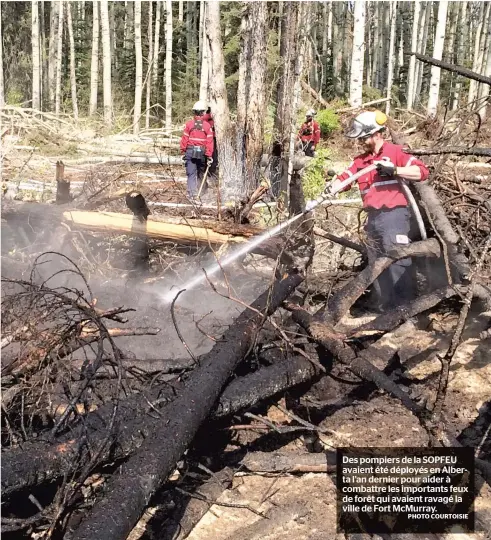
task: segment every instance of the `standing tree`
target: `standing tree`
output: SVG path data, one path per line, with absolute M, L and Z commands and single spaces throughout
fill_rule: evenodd
M 141 112 L 142 88 L 142 54 L 141 31 L 141 0 L 135 0 L 134 11 L 134 23 L 135 45 L 135 62 L 136 66 L 135 79 L 134 106 L 133 129 L 133 134 L 139 134 L 139 127 Z
M 63 12 L 63 0 L 59 0 L 58 23 L 57 43 L 56 62 L 56 75 L 55 98 L 55 112 L 57 115 L 60 113 L 61 103 L 61 82 L 62 70 L 63 48 L 63 21 L 64 17 Z
M 351 106 L 358 107 L 362 105 L 362 95 L 364 64 L 364 47 L 365 25 L 365 6 L 366 2 L 363 0 L 355 0 L 354 7 L 354 18 L 353 41 L 351 68 L 349 101 Z
M 112 127 L 113 118 L 112 101 L 111 63 L 111 57 L 110 34 L 109 22 L 108 1 L 106 0 L 101 0 L 100 4 L 101 12 L 102 46 L 103 44 L 103 90 L 104 112 L 104 122 L 107 127 Z
M 0 3 L 0 107 L 3 107 L 5 103 L 4 84 L 4 77 L 3 73 L 4 69 L 3 60 L 3 42 L 2 44 L 3 39 L 1 38 L 2 34 L 1 15 L 1 1 Z
M 412 110 L 416 93 L 416 81 L 417 77 L 416 64 L 416 57 L 411 54 L 409 65 L 407 84 L 407 110 Z M 414 12 L 412 29 L 411 50 L 413 52 L 419 52 L 419 46 L 422 37 L 419 23 L 419 19 L 421 3 L 420 0 L 416 0 L 414 3 Z
M 59 3 L 53 0 L 50 4 L 50 30 L 49 43 L 48 66 L 48 90 L 50 109 L 55 110 L 55 99 L 56 77 L 56 51 L 57 39 L 56 41 L 57 33 L 57 26 Z
M 472 70 L 477 73 L 481 73 L 481 71 L 484 55 L 486 33 L 483 30 L 486 24 L 486 4 L 482 1 L 479 6 L 478 23 L 475 34 L 474 43 L 474 48 Z M 468 97 L 468 103 L 471 103 L 477 99 L 478 95 L 478 84 L 476 80 L 471 80 L 470 83 Z
M 92 4 L 93 10 L 92 44 L 91 63 L 90 93 L 89 110 L 89 116 L 95 115 L 97 110 L 98 86 L 99 62 L 99 29 L 100 25 L 99 20 L 99 3 L 97 0 L 93 0 Z
M 446 20 L 448 5 L 448 0 L 440 0 L 438 8 L 438 16 L 435 34 L 433 53 L 433 58 L 441 61 L 445 37 Z M 427 108 L 427 113 L 430 117 L 436 115 L 438 106 L 441 69 L 436 66 L 432 66 L 431 73 L 429 96 Z
M 389 115 L 390 113 L 392 93 L 392 87 L 394 78 L 395 60 L 395 45 L 396 31 L 397 9 L 397 0 L 390 3 L 390 36 L 388 58 L 387 90 L 387 98 L 389 98 L 386 104 L 386 114 Z
M 172 64 L 173 42 L 173 31 L 172 8 L 172 0 L 165 0 L 166 14 L 165 32 L 166 44 L 165 71 L 165 97 L 166 95 L 165 104 L 165 126 L 166 130 L 170 131 L 172 124 Z
M 66 9 L 67 21 L 67 25 L 69 37 L 70 51 L 70 79 L 72 102 L 73 112 L 75 120 L 78 120 L 78 105 L 77 98 L 76 75 L 75 67 L 76 65 L 75 44 L 74 39 L 72 19 L 71 10 L 72 9 L 71 2 L 67 2 Z
M 152 85 L 157 92 L 158 70 L 158 64 L 160 49 L 160 33 L 161 11 L 161 0 L 157 0 L 156 5 L 155 25 L 154 44 L 153 48 L 154 54 L 153 53 L 152 76 Z
M 242 17 L 241 52 L 239 58 L 239 80 L 237 110 L 237 126 L 238 132 L 244 139 L 244 157 L 245 163 L 243 192 L 252 191 L 257 187 L 259 181 L 260 165 L 263 151 L 264 129 L 264 118 L 266 111 L 267 48 L 267 35 L 268 21 L 267 4 L 263 2 L 246 3 Z
M 32 107 L 37 110 L 40 110 L 41 104 L 41 100 L 40 77 L 41 73 L 40 56 L 39 25 L 39 4 L 38 0 L 32 0 L 32 32 L 31 36 L 32 50 Z
M 207 2 L 202 2 L 200 13 L 200 21 L 201 25 L 200 31 L 201 41 L 201 62 L 200 85 L 199 100 L 207 102 L 208 100 L 209 72 L 209 49 L 206 37 L 206 16 Z
M 148 42 L 148 67 L 146 77 L 146 99 L 145 122 L 145 126 L 148 130 L 150 123 L 151 94 L 152 84 L 152 80 L 153 58 L 154 53 L 153 50 L 153 37 L 152 33 L 153 25 L 153 20 L 152 3 L 151 0 L 148 4 L 148 36 L 147 34 Z M 141 39 L 140 41 L 140 48 L 141 46 Z

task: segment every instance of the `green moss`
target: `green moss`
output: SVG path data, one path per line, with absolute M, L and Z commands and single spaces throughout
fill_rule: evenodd
M 317 113 L 315 118 L 319 124 L 321 131 L 322 136 L 327 136 L 340 129 L 340 125 L 338 115 L 331 109 L 323 109 Z

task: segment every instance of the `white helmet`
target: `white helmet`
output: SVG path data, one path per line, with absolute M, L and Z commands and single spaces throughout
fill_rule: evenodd
M 205 111 L 207 108 L 206 103 L 202 101 L 198 101 L 194 104 L 193 109 L 193 111 Z
M 356 116 L 347 132 L 345 133 L 346 137 L 355 139 L 367 137 L 375 133 L 384 129 L 387 121 L 387 117 L 383 112 L 376 110 L 378 111 L 365 111 Z
M 306 117 L 314 117 L 316 113 L 315 110 L 311 109 L 309 109 L 306 113 Z

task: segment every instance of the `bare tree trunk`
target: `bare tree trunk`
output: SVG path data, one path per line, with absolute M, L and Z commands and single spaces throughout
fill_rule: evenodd
M 483 50 L 483 55 L 478 73 L 485 74 L 487 70 L 487 62 L 489 55 L 489 50 L 491 46 L 491 2 L 488 2 L 486 6 L 486 11 L 483 32 L 481 39 L 484 44 L 482 48 Z M 480 107 L 485 107 L 485 103 L 483 102 L 483 98 L 487 98 L 489 94 L 489 85 L 479 83 L 478 89 L 477 93 Z
M 343 38 L 342 27 L 344 19 L 342 2 L 333 2 L 333 15 L 334 19 L 333 32 L 333 43 L 332 47 L 333 55 L 333 71 L 334 87 L 336 95 L 342 95 L 343 91 L 342 77 L 343 55 Z
M 134 0 L 129 1 L 125 1 L 125 11 L 124 34 L 124 49 L 132 49 L 132 39 L 134 15 Z
M 480 88 L 479 99 L 482 104 L 479 110 L 479 114 L 482 122 L 486 119 L 487 109 L 489 105 L 490 85 L 485 84 L 481 83 Z M 485 63 L 483 71 L 486 76 L 491 78 L 491 27 L 490 29 L 491 21 L 489 14 L 488 17 L 488 22 L 487 41 L 486 52 L 484 61 Z M 488 3 L 488 12 L 490 6 Z
M 111 1 L 108 5 L 109 13 L 109 22 L 110 44 L 110 51 L 112 66 L 115 69 L 117 69 L 116 60 L 117 55 L 115 55 L 116 37 L 116 33 L 115 26 L 116 28 L 115 15 L 115 2 Z
M 90 93 L 89 112 L 89 116 L 95 116 L 97 109 L 98 87 L 99 59 L 99 29 L 100 25 L 99 18 L 99 3 L 97 0 L 93 0 L 92 4 L 93 10 L 92 44 L 91 65 Z
M 41 96 L 40 101 L 40 105 L 42 109 L 46 109 L 46 102 L 48 94 L 47 87 L 47 65 L 46 42 L 45 19 L 45 2 L 41 2 L 40 5 L 40 74 L 40 92 Z
M 133 126 L 133 133 L 138 135 L 140 126 L 139 127 L 141 112 L 142 90 L 142 55 L 141 32 L 141 12 L 142 8 L 141 4 L 141 0 L 135 0 L 134 11 L 134 23 L 135 45 L 135 63 L 136 65 L 135 80 L 134 109 Z
M 63 34 L 63 22 L 64 18 L 63 11 L 63 0 L 59 0 L 59 5 L 58 29 L 57 42 L 56 70 L 55 106 L 55 112 L 57 115 L 60 113 L 61 101 L 61 86 L 62 64 L 62 56 Z
M 209 50 L 206 35 L 206 16 L 207 2 L 203 1 L 201 4 L 200 14 L 201 58 L 200 88 L 199 95 L 199 100 L 207 102 L 208 100 L 209 72 Z M 239 86 L 240 84 L 240 76 L 239 78 Z M 239 64 L 239 70 L 240 68 L 240 62 Z
M 237 124 L 239 132 L 244 138 L 245 152 L 245 183 L 242 187 L 244 192 L 252 192 L 258 185 L 260 170 L 260 164 L 263 152 L 264 128 L 263 118 L 266 112 L 267 49 L 267 4 L 263 2 L 253 2 L 246 5 L 242 18 L 242 44 L 239 62 L 239 83 L 237 117 Z
M 441 60 L 442 56 L 445 36 L 447 10 L 448 8 L 448 0 L 440 0 L 438 8 L 438 18 L 436 28 L 433 55 L 433 59 Z M 427 111 L 429 116 L 435 116 L 437 112 L 439 98 L 440 76 L 441 72 L 440 68 L 436 66 L 432 66 L 431 71 L 431 75 L 430 88 Z
M 57 34 L 57 28 L 59 13 L 59 3 L 55 1 L 50 1 L 50 28 L 49 47 L 48 70 L 48 91 L 50 107 L 51 111 L 55 109 L 56 70 L 56 56 Z
M 184 19 L 184 2 L 183 0 L 179 0 L 178 11 L 178 21 L 182 23 Z
M 4 77 L 3 72 L 4 74 L 3 57 L 3 39 L 0 38 L 0 107 L 3 107 L 5 103 L 4 82 Z M 2 36 L 1 11 L 1 1 L 0 4 L 0 36 Z
M 78 112 L 77 91 L 76 82 L 75 59 L 75 44 L 74 40 L 72 20 L 71 11 L 71 2 L 67 2 L 66 9 L 68 33 L 69 34 L 70 54 L 70 79 L 71 89 L 72 103 L 74 119 L 78 122 Z
M 372 75 L 371 79 L 373 88 L 378 88 L 378 79 L 379 61 L 379 57 L 378 53 L 380 45 L 380 34 L 379 27 L 382 23 L 379 17 L 378 7 L 378 3 L 374 1 L 374 15 L 372 27 L 373 34 L 373 38 L 371 54 L 373 58 L 372 59 Z
M 423 35 L 420 50 L 421 54 L 425 54 L 426 52 L 431 15 L 431 2 L 427 1 L 424 9 L 421 14 L 422 20 L 421 26 Z M 421 93 L 423 75 L 423 67 L 424 67 L 422 62 L 417 62 L 417 77 L 415 95 L 420 97 Z
M 458 65 L 463 65 L 464 59 L 464 32 L 467 31 L 467 23 L 466 14 L 467 12 L 466 3 L 463 2 L 458 4 L 457 19 L 460 20 L 460 25 L 457 25 L 457 29 L 455 59 L 455 63 Z M 462 83 L 462 77 L 457 77 L 454 87 L 452 95 L 451 110 L 456 110 L 459 105 Z
M 390 37 L 388 59 L 387 91 L 387 98 L 389 98 L 386 104 L 386 114 L 389 115 L 390 113 L 393 79 L 394 79 L 395 57 L 395 45 L 396 31 L 397 9 L 397 0 L 390 3 Z
M 153 6 L 151 0 L 148 4 L 148 36 L 147 34 L 148 42 L 148 68 L 146 78 L 146 100 L 145 123 L 145 127 L 148 129 L 150 125 L 150 114 L 151 100 L 152 78 L 152 74 L 153 58 L 154 54 L 153 49 Z M 141 47 L 141 38 L 140 40 L 140 49 Z
M 167 130 L 170 130 L 172 125 L 172 49 L 173 30 L 172 9 L 172 0 L 166 0 L 166 25 L 165 30 L 166 46 L 165 69 L 165 93 L 166 99 L 165 126 Z
M 153 62 L 152 71 L 152 84 L 154 87 L 155 92 L 157 92 L 158 70 L 158 65 L 160 49 L 160 33 L 161 11 L 162 4 L 161 0 L 157 0 L 156 5 L 155 25 L 154 44 L 153 50 L 154 50 Z
M 411 110 L 413 107 L 416 88 L 416 58 L 413 54 L 410 58 L 408 74 L 408 80 L 406 94 L 407 92 L 407 109 Z M 411 50 L 417 53 L 420 40 L 422 36 L 421 35 L 419 23 L 419 17 L 421 6 L 420 0 L 415 0 L 414 5 L 413 25 L 412 29 Z
M 102 34 L 103 56 L 103 89 L 104 111 L 104 122 L 107 127 L 112 127 L 113 120 L 112 97 L 111 64 L 111 57 L 110 34 L 109 24 L 108 1 L 106 0 L 101 0 L 100 4 L 101 12 L 101 26 Z
M 485 20 L 486 6 L 484 2 L 481 1 L 479 11 L 478 24 L 475 35 L 472 71 L 479 73 L 481 72 L 482 61 L 484 53 L 485 41 L 485 34 L 483 31 Z M 468 103 L 471 103 L 476 100 L 477 96 L 478 82 L 470 80 L 470 83 L 468 97 Z
M 354 5 L 354 15 L 353 44 L 351 65 L 350 88 L 350 92 L 349 101 L 350 105 L 356 107 L 361 106 L 362 102 L 362 92 L 364 68 L 364 53 L 365 19 L 366 13 L 364 0 L 355 0 Z
M 32 10 L 31 14 L 32 24 L 31 45 L 32 43 L 32 107 L 37 110 L 40 110 L 41 104 L 40 73 L 41 68 L 40 61 L 39 25 L 39 4 L 38 0 L 32 0 L 32 5 L 31 3 Z

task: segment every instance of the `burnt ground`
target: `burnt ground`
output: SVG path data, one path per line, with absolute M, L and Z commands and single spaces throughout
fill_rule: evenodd
M 358 385 L 355 377 L 336 365 L 331 373 L 310 387 L 293 392 L 280 402 L 326 432 L 313 437 L 285 435 L 252 428 L 230 431 L 223 429 L 216 441 L 204 440 L 192 455 L 193 459 L 216 470 L 220 462 L 235 461 L 237 454 L 256 450 L 291 452 L 323 451 L 346 445 L 388 447 L 423 446 L 428 443 L 427 435 L 415 417 L 397 402 L 367 384 Z M 344 539 L 345 535 L 336 533 L 336 496 L 334 475 L 325 473 L 285 474 L 254 474 L 238 471 L 234 476 L 232 486 L 221 494 L 217 503 L 248 505 L 266 515 L 267 520 L 248 509 L 214 504 L 187 538 L 191 540 L 241 540 L 293 538 L 301 540 Z M 137 311 L 128 314 L 128 326 L 149 326 L 161 328 L 158 335 L 118 338 L 118 346 L 125 352 L 139 359 L 182 358 L 187 353 L 176 332 L 170 313 L 170 307 L 161 297 L 172 286 L 180 287 L 204 265 L 213 260 L 213 256 L 202 254 L 193 262 L 180 260 L 165 278 L 146 283 L 118 272 L 96 274 L 89 280 L 99 307 L 129 306 Z M 482 460 L 491 460 L 490 420 L 491 416 L 491 360 L 489 339 L 482 341 L 477 338 L 489 320 L 487 316 L 472 311 L 467 322 L 463 339 L 452 364 L 449 386 L 445 404 L 446 424 L 462 444 L 473 446 Z M 416 399 L 431 403 L 435 395 L 440 365 L 437 354 L 447 348 L 458 316 L 443 309 L 407 322 L 399 329 L 384 336 L 379 346 L 382 368 L 391 365 L 397 381 Z M 218 337 L 243 309 L 241 303 L 221 297 L 205 284 L 179 298 L 175 310 L 178 323 L 188 345 L 197 356 L 211 349 L 213 342 L 206 334 Z M 308 285 L 310 294 L 327 294 L 332 281 L 325 277 L 351 267 L 355 261 L 353 254 L 329 243 L 320 241 Z M 262 261 L 259 273 L 251 265 L 231 270 L 227 277 L 235 297 L 248 304 L 266 288 L 271 279 L 272 267 Z M 131 540 L 167 538 L 160 532 L 168 523 L 163 511 L 169 508 L 166 488 L 156 496 L 130 536 Z M 478 532 L 474 535 L 460 535 L 454 539 L 490 537 L 485 524 L 491 522 L 491 489 L 483 483 L 476 501 Z M 358 228 L 357 209 L 331 209 L 329 221 L 349 235 L 354 235 Z M 270 403 L 254 411 L 279 425 L 297 425 L 291 418 Z M 19 277 L 19 263 L 11 263 L 8 250 L 2 253 L 2 275 Z M 173 182 L 168 192 L 156 192 L 156 199 L 166 193 L 166 201 L 181 202 L 181 194 Z M 362 321 L 351 317 L 340 322 L 339 328 L 357 326 Z M 182 471 L 173 478 L 171 485 L 187 485 Z M 250 420 L 241 415 L 233 420 L 236 425 L 248 424 Z M 419 539 L 424 537 L 412 535 L 399 535 L 400 540 Z M 106 207 L 112 210 L 121 210 L 121 200 Z M 220 280 L 221 291 L 226 295 L 230 293 L 224 280 Z M 286 312 L 279 311 L 278 320 L 287 318 Z M 166 183 L 156 187 L 166 190 Z M 442 537 L 449 539 L 455 535 L 447 534 Z M 42 270 L 49 275 L 50 267 Z

